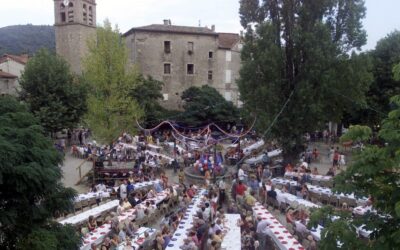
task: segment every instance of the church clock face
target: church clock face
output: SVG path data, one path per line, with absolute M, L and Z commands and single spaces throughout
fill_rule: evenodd
M 68 6 L 69 4 L 69 0 L 64 0 L 64 2 L 63 2 L 65 6 Z

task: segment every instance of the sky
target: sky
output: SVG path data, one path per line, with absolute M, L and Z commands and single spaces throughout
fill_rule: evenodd
M 107 18 L 114 24 L 118 24 L 121 32 L 125 32 L 134 27 L 152 24 L 161 24 L 163 19 L 171 19 L 172 23 L 176 25 L 195 26 L 201 25 L 211 27 L 214 23 L 217 32 L 232 32 L 239 33 L 241 29 L 238 12 L 239 6 L 239 0 L 97 0 L 97 22 L 100 23 Z M 0 0 L 0 27 L 21 24 L 33 24 L 37 25 L 42 24 L 52 25 L 54 23 L 53 0 Z M 396 29 L 400 30 L 400 0 L 366 0 L 367 14 L 363 22 L 368 35 L 368 41 L 363 50 L 373 49 L 377 41 Z

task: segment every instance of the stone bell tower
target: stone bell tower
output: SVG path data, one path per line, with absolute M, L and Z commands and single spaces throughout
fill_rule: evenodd
M 71 70 L 77 74 L 82 74 L 82 60 L 88 52 L 87 41 L 96 36 L 96 0 L 54 0 L 55 22 L 54 27 L 55 25 L 56 50 L 57 54 L 63 57 L 71 66 Z

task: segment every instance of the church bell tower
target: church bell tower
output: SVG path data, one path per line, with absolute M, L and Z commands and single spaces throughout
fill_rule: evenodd
M 83 69 L 82 66 L 82 61 L 88 52 L 87 41 L 95 37 L 96 35 L 96 0 L 54 0 L 55 20 L 55 27 L 56 49 L 57 54 L 63 57 L 71 66 L 71 70 L 77 74 L 82 74 Z

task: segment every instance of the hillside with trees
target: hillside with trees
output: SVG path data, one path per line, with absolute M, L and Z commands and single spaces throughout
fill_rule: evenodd
M 21 25 L 9 26 L 0 28 L 0 55 L 7 53 L 10 54 L 18 54 L 16 55 L 27 53 L 31 55 L 33 54 L 41 48 L 46 48 L 51 51 L 55 51 L 55 32 L 53 26 L 45 25 L 34 25 L 29 24 L 25 25 Z

